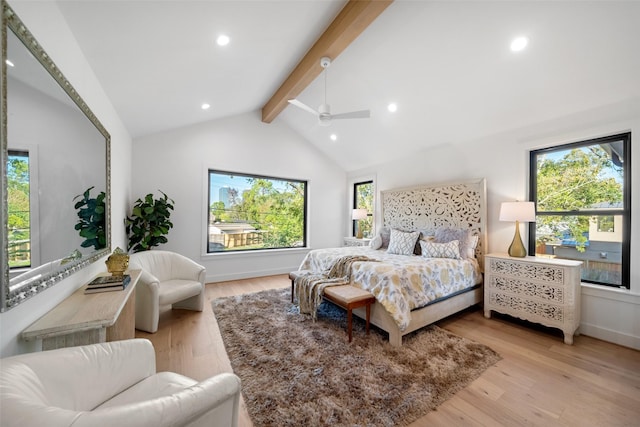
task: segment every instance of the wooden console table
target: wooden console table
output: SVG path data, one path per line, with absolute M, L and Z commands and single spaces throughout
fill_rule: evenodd
M 125 290 L 90 294 L 84 295 L 86 285 L 81 287 L 70 296 L 22 332 L 22 338 L 28 341 L 42 338 L 42 349 L 45 350 L 111 341 L 134 338 L 135 334 L 135 287 L 140 276 L 140 269 L 126 272 L 131 276 L 131 281 Z

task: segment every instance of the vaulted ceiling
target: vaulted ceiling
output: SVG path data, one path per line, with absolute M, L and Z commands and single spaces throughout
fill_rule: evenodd
M 329 127 L 319 126 L 315 116 L 289 105 L 272 120 L 289 126 L 349 171 L 381 163 L 400 155 L 443 144 L 463 142 L 616 103 L 640 99 L 640 2 L 622 1 L 419 1 L 395 0 L 334 60 L 327 73 L 327 98 L 333 113 L 371 109 L 371 119 L 333 121 Z M 58 1 L 59 8 L 110 99 L 134 138 L 201 122 L 254 111 L 258 114 L 346 4 L 344 0 L 177 1 Z M 320 74 L 296 98 L 314 108 L 323 102 L 325 78 Z M 512 52 L 509 47 L 513 37 L 526 35 L 530 44 L 521 52 Z M 229 35 L 230 44 L 219 47 L 214 41 L 219 34 Z M 391 114 L 386 108 L 390 102 L 397 102 L 398 110 Z M 212 106 L 202 111 L 203 102 Z

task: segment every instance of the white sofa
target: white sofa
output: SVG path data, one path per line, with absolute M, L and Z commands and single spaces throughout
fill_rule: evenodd
M 76 427 L 125 426 L 135 427 L 140 426 L 236 426 L 240 393 L 240 379 L 233 374 L 224 373 L 200 382 L 178 374 L 169 372 L 156 373 L 155 355 L 152 343 L 144 339 L 126 340 L 19 355 L 0 360 L 0 423 L 3 427 L 20 426 L 72 426 Z
M 174 308 L 202 311 L 204 304 L 204 284 L 206 273 L 206 268 L 180 254 L 168 251 L 156 250 L 152 250 L 130 254 L 129 269 L 142 269 L 142 273 L 136 287 L 136 329 L 152 333 L 157 332 L 160 311 L 160 307 L 170 305 Z

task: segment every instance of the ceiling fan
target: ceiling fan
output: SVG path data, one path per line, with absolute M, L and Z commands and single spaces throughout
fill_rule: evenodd
M 330 114 L 330 107 L 326 100 L 327 86 L 327 69 L 331 63 L 331 59 L 327 57 L 321 57 L 320 64 L 324 70 L 325 86 L 324 103 L 319 106 L 317 111 L 296 99 L 292 99 L 288 100 L 289 103 L 295 106 L 313 114 L 318 117 L 320 126 L 329 126 L 332 120 L 337 119 L 345 119 L 370 118 L 370 110 L 365 110 L 336 114 Z

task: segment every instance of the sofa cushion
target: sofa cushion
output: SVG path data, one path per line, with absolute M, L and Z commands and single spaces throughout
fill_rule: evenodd
M 159 286 L 159 305 L 168 305 L 198 295 L 203 291 L 201 282 L 186 280 L 174 279 L 160 282 Z
M 119 394 L 101 404 L 96 409 L 101 409 L 139 402 L 149 401 L 159 397 L 169 396 L 196 384 L 197 381 L 179 374 L 171 372 L 161 372 L 146 378 Z

